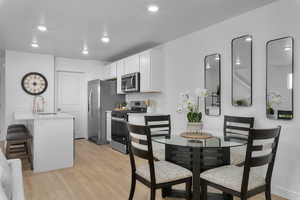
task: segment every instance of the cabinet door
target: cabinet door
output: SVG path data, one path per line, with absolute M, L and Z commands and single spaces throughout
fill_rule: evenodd
M 134 56 L 129 57 L 124 60 L 125 70 L 125 74 L 136 73 L 134 72 L 139 72 L 140 70 L 139 56 L 138 55 L 134 55 Z
M 110 78 L 116 78 L 117 76 L 117 63 L 115 63 L 117 62 L 113 63 L 109 65 L 110 69 L 109 68 L 110 76 L 109 74 Z
M 123 93 L 121 89 L 121 79 L 122 75 L 124 75 L 125 74 L 124 69 L 124 62 L 122 59 L 120 62 L 119 60 L 116 64 L 117 72 L 117 94 L 123 94 Z
M 151 78 L 150 80 L 151 73 L 150 52 L 146 52 L 140 55 L 140 88 L 141 92 L 146 92 L 150 90 L 151 90 Z
M 109 79 L 110 73 L 109 68 L 110 70 L 109 65 L 105 65 L 107 66 L 104 66 L 103 70 L 103 74 L 102 79 L 104 80 Z
M 111 112 L 106 112 L 106 137 L 108 141 L 111 141 Z

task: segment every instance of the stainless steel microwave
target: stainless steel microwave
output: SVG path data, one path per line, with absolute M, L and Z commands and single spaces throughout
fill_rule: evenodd
M 122 76 L 121 78 L 122 80 L 121 84 L 121 88 L 123 92 L 139 92 L 140 90 L 140 73 L 138 72 L 134 73 L 128 74 Z

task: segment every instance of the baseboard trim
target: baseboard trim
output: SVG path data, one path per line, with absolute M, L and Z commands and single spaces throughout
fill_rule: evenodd
M 279 196 L 283 197 L 289 200 L 300 200 L 300 193 L 299 193 L 285 189 L 279 186 L 273 186 L 272 189 L 272 193 Z

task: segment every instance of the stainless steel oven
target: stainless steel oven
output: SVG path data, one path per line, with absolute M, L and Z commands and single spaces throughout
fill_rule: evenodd
M 128 145 L 128 139 L 129 135 L 127 127 L 127 115 L 126 113 L 118 112 L 114 112 L 113 110 L 112 114 L 111 125 L 111 138 L 112 136 L 111 144 L 112 148 L 120 152 L 127 154 L 128 152 L 128 148 L 127 143 Z
M 121 88 L 123 92 L 139 92 L 140 90 L 140 73 L 138 72 L 134 73 L 128 74 L 122 76 L 121 79 L 122 79 Z

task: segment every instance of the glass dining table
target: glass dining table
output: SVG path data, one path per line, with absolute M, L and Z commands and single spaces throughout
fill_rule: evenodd
M 186 168 L 192 171 L 193 175 L 193 187 L 192 185 L 193 193 L 192 200 L 199 200 L 201 192 L 200 189 L 200 173 L 206 170 L 230 164 L 230 149 L 236 147 L 243 146 L 247 144 L 247 140 L 240 139 L 220 136 L 213 136 L 209 138 L 205 139 L 188 139 L 178 135 L 174 134 L 169 137 L 164 136 L 156 137 L 152 137 L 152 142 L 162 144 L 165 146 L 165 160 L 171 162 Z M 164 188 L 162 191 L 162 195 L 165 197 L 184 197 L 184 192 L 182 191 L 175 190 L 171 188 Z M 227 200 L 232 199 L 232 196 L 224 194 L 209 193 L 208 196 L 209 199 L 225 199 Z

